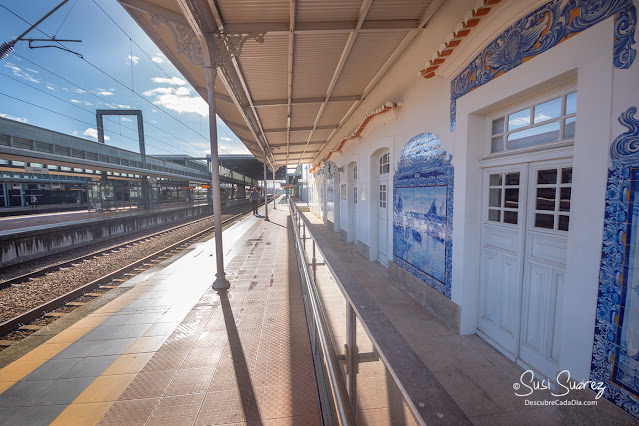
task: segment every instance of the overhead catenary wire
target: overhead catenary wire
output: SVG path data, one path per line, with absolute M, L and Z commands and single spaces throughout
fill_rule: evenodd
M 95 114 L 96 113 L 92 110 L 85 108 L 78 104 L 67 100 L 37 87 L 31 85 L 14 77 L 5 74 L 0 71 L 0 75 L 24 85 L 66 103 L 91 114 Z M 137 133 L 138 129 L 121 124 L 121 122 L 117 122 L 107 116 L 103 120 L 116 124 L 118 124 L 122 127 L 135 133 Z M 149 135 L 145 135 L 145 138 L 150 139 L 169 146 L 173 146 L 168 143 Z M 155 145 L 148 144 L 151 146 L 156 147 Z M 121 134 L 121 132 L 120 135 L 125 136 Z
M 0 95 L 22 102 L 27 104 L 62 116 L 79 122 L 84 124 L 93 125 L 93 124 L 79 119 L 42 106 L 10 95 L 5 94 L 0 92 Z M 148 145 L 166 152 L 171 154 L 172 152 L 154 145 L 148 144 Z M 138 143 L 138 140 L 133 138 L 122 135 L 122 137 L 133 141 Z
M 158 106 L 137 92 L 134 91 L 125 84 L 85 58 L 79 58 L 89 65 L 114 81 L 137 96 L 141 99 L 160 111 L 167 115 L 205 140 L 209 142 L 209 139 L 190 126 L 169 113 L 163 108 Z M 30 25 L 29 21 L 23 18 L 3 5 L 0 5 L 2 7 L 21 20 Z M 47 33 L 38 28 L 35 28 L 40 32 L 46 36 L 51 38 Z M 61 46 L 66 48 L 66 46 L 58 41 L 55 42 Z M 184 141 L 183 142 L 200 149 L 200 148 L 188 142 Z M 230 154 L 226 149 L 219 147 L 223 151 Z

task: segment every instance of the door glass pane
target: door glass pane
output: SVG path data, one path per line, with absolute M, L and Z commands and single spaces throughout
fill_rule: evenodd
M 499 188 L 493 188 L 489 189 L 489 207 L 501 207 L 501 189 Z
M 557 170 L 555 169 L 552 169 L 548 170 L 539 170 L 537 176 L 537 184 L 556 184 L 557 182 Z
M 504 139 L 503 135 L 501 136 L 495 137 L 491 139 L 491 153 L 501 152 L 504 151 L 504 143 L 503 139 Z
M 494 135 L 505 132 L 504 131 L 505 117 L 502 117 L 492 121 L 492 133 L 490 134 Z
M 570 168 L 562 168 L 562 174 L 561 183 L 564 184 L 568 184 L 572 183 L 572 167 L 568 167 Z
M 518 173 L 506 173 L 505 178 L 505 185 L 510 186 L 514 186 L 519 185 L 520 178 L 520 174 Z
M 518 222 L 518 213 L 513 211 L 504 211 L 504 222 L 506 223 L 517 224 Z
M 510 149 L 515 149 L 527 147 L 556 141 L 559 137 L 559 133 L 560 125 L 558 121 L 551 123 L 524 130 L 510 134 L 508 137 L 507 148 Z
M 555 198 L 556 188 L 537 188 L 537 193 L 536 210 L 547 210 L 554 211 L 555 203 Z
M 500 174 L 493 174 L 491 175 L 490 176 L 490 186 L 501 186 L 502 182 L 502 175 Z
M 530 108 L 526 109 L 509 115 L 508 120 L 508 130 L 512 130 L 516 129 L 530 125 Z
M 505 189 L 505 203 L 504 207 L 511 208 L 518 208 L 519 189 L 517 188 L 509 188 Z
M 489 215 L 488 220 L 490 221 L 494 221 L 499 222 L 500 220 L 500 210 L 497 210 L 489 209 Z
M 577 92 L 573 92 L 573 93 L 567 95 L 566 98 L 566 114 L 571 114 L 576 113 Z
M 535 217 L 535 227 L 541 228 L 552 229 L 554 228 L 554 215 L 542 214 L 536 214 Z
M 574 138 L 575 136 L 575 129 L 576 119 L 577 118 L 573 117 L 565 120 L 564 133 L 564 137 L 565 139 Z
M 570 211 L 571 189 L 570 186 L 566 188 L 561 188 L 560 191 L 560 204 L 559 211 L 568 212 Z
M 562 215 L 558 215 L 558 229 L 564 231 L 568 231 L 569 229 L 569 216 Z
M 539 105 L 535 106 L 534 111 L 534 123 L 538 123 L 554 118 L 561 117 L 561 98 L 557 98 Z

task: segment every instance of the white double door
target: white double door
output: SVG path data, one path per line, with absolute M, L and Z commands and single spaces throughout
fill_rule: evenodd
M 560 311 L 563 299 L 572 178 L 571 160 L 523 164 L 484 170 L 483 183 L 481 261 L 478 333 L 519 364 L 544 378 L 555 379 L 558 367 L 560 344 Z

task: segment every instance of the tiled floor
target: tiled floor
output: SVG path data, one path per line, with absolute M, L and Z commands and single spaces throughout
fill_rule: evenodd
M 236 422 L 271 422 L 279 424 L 319 424 L 310 351 L 297 270 L 288 266 L 294 255 L 289 246 L 288 215 L 282 210 L 270 212 L 271 223 L 252 217 L 225 232 L 226 272 L 232 285 L 230 291 L 219 295 L 210 288 L 214 265 L 213 242 L 199 245 L 188 254 L 127 283 L 132 289 L 0 371 L 0 424 L 18 425 L 59 424 L 217 424 Z

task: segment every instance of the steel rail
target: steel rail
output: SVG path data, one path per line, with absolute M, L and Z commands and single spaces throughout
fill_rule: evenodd
M 119 269 L 81 286 L 69 292 L 0 324 L 0 335 L 4 335 L 14 330 L 20 325 L 30 322 L 76 298 L 127 273 L 148 262 L 187 243 L 192 240 L 196 239 L 211 231 L 214 227 L 210 227 L 151 254 Z M 233 221 L 248 213 L 240 213 L 224 220 L 223 225 Z
M 103 255 L 115 252 L 130 245 L 139 243 L 162 236 L 174 231 L 179 230 L 206 220 L 210 218 L 208 215 L 207 217 L 201 218 L 150 234 L 104 249 L 98 250 L 75 258 L 70 260 L 66 260 L 43 268 L 36 271 L 26 273 L 10 279 L 0 282 L 0 290 L 7 288 L 13 285 L 28 282 L 30 279 L 39 277 L 64 268 L 76 266 L 75 264 Z M 245 206 L 228 209 L 226 213 L 236 210 L 239 210 Z M 10 265 L 10 267 L 19 266 L 29 261 L 22 262 Z M 109 241 L 104 239 L 102 242 Z
M 312 320 L 315 324 L 323 356 L 323 361 L 327 375 L 332 395 L 333 407 L 337 415 L 337 421 L 339 425 L 355 425 L 356 423 L 352 410 L 345 384 L 342 377 L 339 362 L 332 345 L 332 340 L 327 329 L 326 319 L 321 306 L 313 277 L 309 270 L 304 249 L 301 242 L 299 233 L 294 221 L 293 230 L 301 278 L 307 289 L 308 299 L 313 316 Z M 291 213 L 295 216 L 300 214 L 293 202 L 291 198 L 288 198 Z

